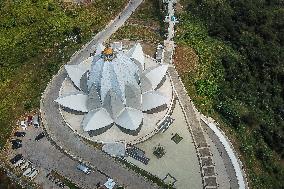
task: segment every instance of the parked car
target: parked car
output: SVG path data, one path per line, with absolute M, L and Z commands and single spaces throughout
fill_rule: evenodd
M 20 159 L 20 160 L 16 162 L 15 167 L 21 166 L 24 162 L 25 164 L 25 160 L 24 159 Z
M 23 137 L 27 134 L 24 132 L 16 132 L 15 131 L 14 136 L 19 137 Z
M 22 143 L 15 143 L 12 145 L 12 149 L 14 149 L 14 150 L 22 147 Z
M 25 121 L 21 121 L 20 124 L 23 130 L 26 130 L 27 128 L 27 122 Z
M 91 173 L 90 167 L 89 169 L 86 165 L 82 164 L 78 164 L 80 165 L 77 165 L 77 169 L 83 172 L 88 175 L 89 174 Z
M 107 182 L 103 185 L 108 189 L 113 189 L 116 183 L 112 180 L 114 179 L 108 178 Z
M 23 176 L 27 176 L 31 174 L 34 169 L 35 168 L 28 167 L 30 168 L 28 168 L 23 172 Z
M 13 164 L 17 163 L 21 158 L 22 160 L 23 155 L 22 157 L 22 154 L 18 154 L 9 161 Z
M 27 118 L 27 123 L 28 125 L 32 124 L 33 116 L 31 115 L 30 114 Z
M 22 140 L 18 139 L 12 139 L 11 142 L 14 146 L 14 144 L 18 144 L 22 143 Z
M 46 135 L 44 134 L 46 133 L 42 132 L 37 136 L 36 136 L 35 140 L 37 141 L 41 139 Z
M 39 171 L 38 170 L 34 170 L 33 172 L 28 175 L 28 177 L 32 180 L 37 176 Z

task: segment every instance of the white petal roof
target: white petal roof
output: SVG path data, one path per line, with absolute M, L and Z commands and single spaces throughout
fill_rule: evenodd
M 127 53 L 128 57 L 132 58 L 136 60 L 140 63 L 142 69 L 144 69 L 144 63 L 145 59 L 142 47 L 140 44 L 141 43 L 138 43 L 134 45 Z
M 81 62 L 80 64 L 76 65 L 65 65 L 65 69 L 67 72 L 69 77 L 72 81 L 76 87 L 80 89 L 80 80 L 82 76 L 86 71 L 90 69 L 92 60 L 95 58 L 92 56 Z
M 125 88 L 126 102 L 126 106 L 129 107 L 134 108 L 140 110 L 141 110 L 141 102 L 142 104 L 141 97 L 141 93 L 140 89 L 137 88 L 132 85 L 126 85 Z
M 104 62 L 103 59 L 98 59 L 100 60 L 94 61 L 93 62 L 91 66 L 89 77 L 88 83 L 88 87 L 91 88 L 94 83 L 99 89 L 101 86 L 101 81 L 100 83 L 102 76 L 102 71 L 104 66 Z
M 88 95 L 87 104 L 88 110 L 96 109 L 102 107 L 102 103 L 100 97 L 98 93 L 95 85 L 93 85 L 90 90 Z
M 88 87 L 87 83 L 88 79 L 89 71 L 87 71 L 81 76 L 80 83 L 80 87 L 81 91 L 82 91 L 87 94 L 88 92 Z
M 133 62 L 127 56 L 121 52 L 118 52 L 115 58 L 111 61 L 104 61 L 104 59 L 100 59 L 93 63 L 92 67 L 90 72 L 88 85 L 89 87 L 93 84 L 97 85 L 97 89 L 103 102 L 107 93 L 110 89 L 114 91 L 123 101 L 125 104 L 125 84 L 131 84 L 138 88 L 139 88 L 138 82 L 135 76 L 138 74 L 139 70 L 138 66 Z
M 67 72 L 69 77 L 72 81 L 76 87 L 80 89 L 80 80 L 82 76 L 85 72 L 85 70 L 79 69 L 77 65 L 65 65 L 65 69 Z
M 150 80 L 143 74 L 141 74 L 140 80 L 140 84 L 142 93 L 144 93 L 152 90 L 152 85 Z
M 81 124 L 83 128 L 84 131 L 88 131 L 95 130 L 105 127 L 113 123 L 113 119 L 112 119 L 107 111 L 103 108 L 100 108 L 90 111 L 87 115 L 86 114 Z
M 168 103 L 169 101 L 169 99 L 161 94 L 157 92 L 153 91 L 152 91 L 142 94 L 142 111 L 147 111 L 155 108 Z
M 115 123 L 120 126 L 126 129 L 130 130 L 134 130 L 138 129 L 141 123 L 142 123 L 143 117 L 143 113 L 139 110 L 134 109 L 132 108 L 128 108 L 128 107 L 124 109 L 124 110 L 116 120 Z
M 152 87 L 152 90 L 156 89 L 157 85 L 158 86 L 165 75 L 167 71 L 168 67 L 168 65 L 158 65 L 160 66 L 150 68 L 144 71 L 142 74 L 145 75 L 146 79 L 147 77 L 151 83 Z
M 87 103 L 88 95 L 82 94 L 73 94 L 71 95 L 57 98 L 55 101 L 61 105 L 67 108 L 78 111 L 83 112 L 88 112 L 87 105 Z
M 110 116 L 114 119 L 116 119 L 123 109 L 124 107 L 124 105 L 121 99 L 114 91 L 110 90 L 109 90 L 106 95 L 104 100 L 103 107 L 109 112 Z
M 55 100 L 61 105 L 70 109 L 82 112 L 89 112 L 85 115 L 81 124 L 85 132 L 88 131 L 100 129 L 110 125 L 115 122 L 118 125 L 128 130 L 137 130 L 143 121 L 143 111 L 147 111 L 168 103 L 169 99 L 161 94 L 154 91 L 161 82 L 167 71 L 169 65 L 158 65 L 150 68 L 144 71 L 144 65 L 145 57 L 141 45 L 138 43 L 125 54 L 121 51 L 114 51 L 111 59 L 104 58 L 107 54 L 100 55 L 105 47 L 101 44 L 96 45 L 96 55 L 88 58 L 77 65 L 66 65 L 65 68 L 69 77 L 73 83 L 80 91 L 79 93 L 61 97 Z

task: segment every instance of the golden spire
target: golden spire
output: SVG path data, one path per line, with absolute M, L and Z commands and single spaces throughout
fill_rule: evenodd
M 106 55 L 112 55 L 113 53 L 113 49 L 109 46 L 108 48 L 108 46 L 103 50 L 103 54 Z
M 114 52 L 109 43 L 107 43 L 105 48 L 102 52 L 102 55 L 105 61 L 110 61 L 114 59 L 112 58 L 115 58 Z

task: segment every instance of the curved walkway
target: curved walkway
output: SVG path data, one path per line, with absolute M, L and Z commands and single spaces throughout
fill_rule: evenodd
M 45 128 L 48 133 L 49 137 L 59 148 L 63 149 L 65 153 L 78 160 L 83 161 L 89 164 L 97 170 L 112 178 L 120 184 L 134 189 L 141 188 L 158 188 L 158 187 L 143 177 L 137 174 L 132 170 L 127 169 L 127 168 L 113 159 L 106 155 L 101 151 L 96 149 L 92 146 L 88 145 L 67 126 L 60 114 L 58 105 L 53 101 L 58 98 L 60 86 L 67 75 L 63 67 L 59 70 L 58 74 L 53 77 L 42 96 L 41 105 L 41 114 L 43 123 Z M 118 28 L 122 26 L 132 13 L 142 2 L 142 0 L 131 1 L 131 0 L 126 7 L 116 19 L 109 23 L 105 29 L 99 33 L 87 44 L 79 51 L 75 53 L 68 64 L 75 64 L 87 58 L 93 50 L 93 46 L 99 42 L 103 42 L 113 34 Z
M 174 89 L 181 105 L 183 111 L 191 133 L 196 150 L 197 155 L 199 162 L 203 184 L 203 188 L 217 188 L 218 185 L 216 176 L 215 167 L 212 156 L 213 156 L 205 137 L 199 120 L 196 114 L 196 111 L 192 102 L 190 98 L 187 94 L 187 92 L 173 64 L 173 57 L 175 46 L 173 39 L 175 33 L 174 28 L 175 22 L 171 19 L 174 15 L 174 4 L 173 0 L 169 0 L 167 5 L 168 9 L 169 22 L 168 31 L 168 35 L 167 40 L 164 41 L 164 63 L 168 64 L 170 65 L 168 71 L 169 75 L 171 79 L 174 84 Z
M 231 188 L 238 188 L 243 189 L 248 188 L 248 187 L 246 179 L 246 175 L 243 169 L 242 168 L 242 164 L 238 157 L 237 156 L 230 141 L 229 140 L 222 131 L 218 128 L 217 124 L 213 121 L 211 121 L 211 118 L 208 118 L 203 115 L 201 115 L 201 120 L 204 124 L 204 129 L 206 129 L 209 136 L 214 142 L 217 147 L 218 147 L 218 151 L 220 151 L 223 157 L 223 160 L 226 166 L 226 170 L 231 179 L 230 178 L 230 182 Z
M 168 63 L 173 66 L 171 66 L 168 71 L 171 78 L 175 84 L 175 90 L 179 100 L 182 106 L 188 122 L 189 123 L 191 132 L 193 137 L 200 163 L 201 170 L 203 179 L 203 184 L 204 188 L 218 187 L 216 176 L 215 166 L 212 161 L 213 159 L 213 155 L 209 147 L 205 137 L 204 132 L 201 125 L 201 120 L 213 131 L 209 133 L 211 138 L 215 138 L 214 143 L 219 146 L 219 151 L 221 147 L 225 153 L 224 154 L 222 159 L 226 165 L 226 170 L 230 177 L 230 182 L 231 188 L 238 188 L 243 189 L 248 188 L 244 171 L 241 168 L 241 162 L 237 157 L 231 145 L 226 137 L 218 128 L 214 123 L 208 122 L 204 119 L 200 118 L 193 104 L 190 99 L 182 82 L 175 68 L 174 67 L 172 58 L 174 51 L 175 45 L 172 39 L 174 36 L 174 22 L 170 19 L 169 22 L 168 32 L 168 37 L 165 43 L 165 53 L 164 62 Z M 170 18 L 174 15 L 173 0 L 168 0 L 168 13 Z

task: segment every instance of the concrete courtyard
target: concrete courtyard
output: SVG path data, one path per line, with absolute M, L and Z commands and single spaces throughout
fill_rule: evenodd
M 138 161 L 130 157 L 125 158 L 129 161 L 134 164 L 152 174 L 157 176 L 161 179 L 165 178 L 168 173 L 177 180 L 174 185 L 177 189 L 188 189 L 189 187 L 193 189 L 202 189 L 202 180 L 201 176 L 199 163 L 197 157 L 196 149 L 195 149 L 191 134 L 188 129 L 188 126 L 185 120 L 184 115 L 180 106 L 180 105 L 177 99 L 173 113 L 171 117 L 175 120 L 169 128 L 165 132 L 159 133 L 154 136 L 150 139 L 142 143 L 135 145 L 146 152 L 145 154 L 150 160 L 147 166 Z M 159 159 L 153 154 L 153 149 L 159 144 L 164 147 L 166 152 L 164 156 Z M 177 144 L 171 139 L 176 133 L 183 138 L 178 144 Z

